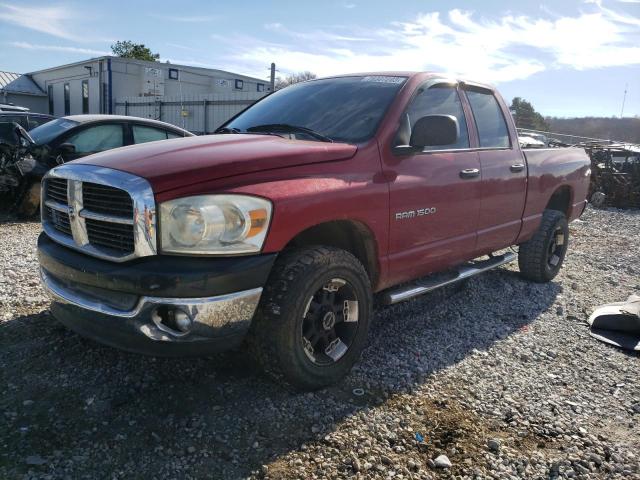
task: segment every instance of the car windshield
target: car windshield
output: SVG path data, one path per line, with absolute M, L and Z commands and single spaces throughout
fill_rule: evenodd
M 79 124 L 78 122 L 63 118 L 60 118 L 44 124 L 29 131 L 30 136 L 32 137 L 35 143 L 41 145 L 46 144 L 56 138 L 61 134 Z
M 296 127 L 300 127 L 301 138 L 312 140 L 319 140 L 323 137 L 339 142 L 356 143 L 362 142 L 372 137 L 387 109 L 406 80 L 406 77 L 390 76 L 353 76 L 310 81 L 293 85 L 273 93 L 249 108 L 224 126 L 222 131 L 250 132 L 260 132 L 263 125 L 265 132 L 277 132 L 296 133 Z M 305 134 L 302 129 L 310 130 L 314 135 Z

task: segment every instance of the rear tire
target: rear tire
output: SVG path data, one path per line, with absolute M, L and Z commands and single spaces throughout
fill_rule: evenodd
M 304 390 L 314 390 L 337 382 L 345 376 L 359 358 L 366 342 L 372 310 L 372 295 L 370 281 L 362 264 L 352 254 L 339 249 L 324 247 L 308 247 L 283 253 L 276 263 L 265 287 L 261 301 L 248 336 L 249 351 L 269 375 Z
M 538 283 L 550 282 L 558 273 L 564 260 L 568 246 L 569 235 L 568 224 L 565 216 L 562 212 L 554 210 L 545 210 L 539 228 L 531 239 L 520 245 L 518 258 L 520 272 L 523 277 Z

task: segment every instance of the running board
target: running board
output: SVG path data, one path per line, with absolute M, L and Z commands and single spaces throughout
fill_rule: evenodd
M 493 256 L 486 260 L 471 262 L 461 266 L 458 270 L 435 274 L 413 283 L 413 284 L 392 290 L 384 294 L 383 301 L 385 304 L 389 305 L 412 299 L 416 297 L 440 288 L 469 278 L 513 261 L 517 258 L 516 254 L 512 252 L 508 252 L 498 256 Z

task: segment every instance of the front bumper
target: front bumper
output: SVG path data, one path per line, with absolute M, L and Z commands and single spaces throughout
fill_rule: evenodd
M 43 284 L 52 298 L 51 310 L 54 317 L 79 334 L 114 347 L 139 353 L 167 356 L 200 355 L 233 348 L 241 343 L 250 325 L 273 262 L 276 255 L 231 258 L 153 257 L 117 264 L 92 258 L 57 244 L 42 234 L 38 242 L 38 253 Z M 185 332 L 168 326 L 160 313 L 170 310 L 186 314 L 191 320 L 190 328 Z

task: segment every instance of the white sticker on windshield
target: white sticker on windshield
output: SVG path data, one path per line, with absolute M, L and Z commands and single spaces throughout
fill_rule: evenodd
M 362 78 L 362 81 L 368 82 L 389 83 L 395 84 L 399 84 L 403 83 L 406 79 L 405 77 L 389 76 L 367 76 Z

